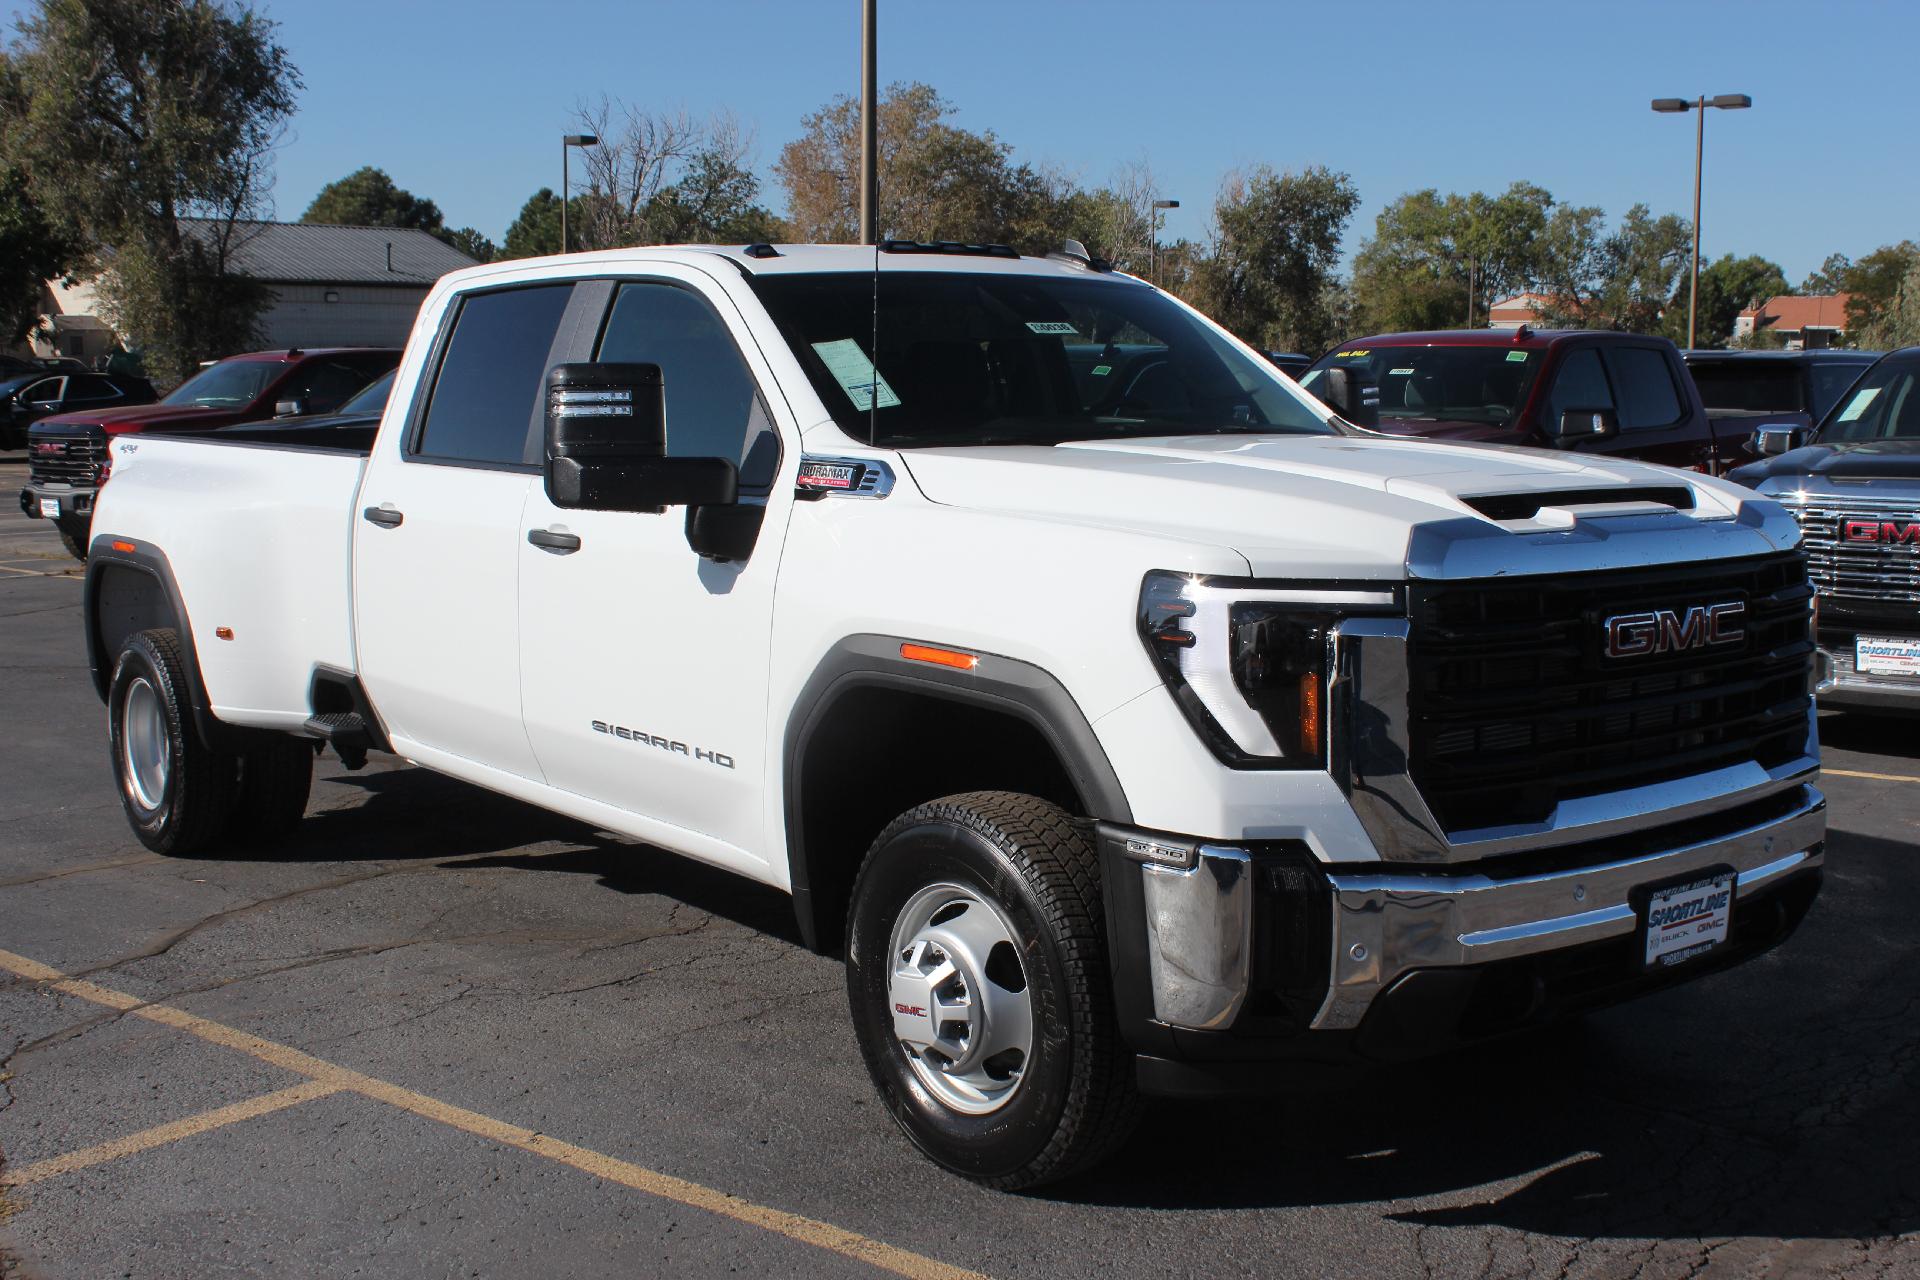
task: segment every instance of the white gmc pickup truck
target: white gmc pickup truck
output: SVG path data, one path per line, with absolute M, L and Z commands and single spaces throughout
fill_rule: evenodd
M 1818 892 L 1825 830 L 1811 699 L 1810 594 L 1795 521 L 1765 497 L 1700 475 L 1560 453 L 1382 438 L 1340 421 L 1246 346 L 1174 298 L 1083 253 L 1026 258 L 996 246 L 896 244 L 650 248 L 483 266 L 445 277 L 425 300 L 377 432 L 264 430 L 116 441 L 85 580 L 87 636 L 125 811 L 150 849 L 260 843 L 302 815 L 316 752 L 329 745 L 353 769 L 374 749 L 791 892 L 807 943 L 845 956 L 853 1026 L 885 1105 L 931 1159 L 994 1187 L 1027 1186 L 1084 1168 L 1122 1140 L 1141 1096 L 1248 1092 L 1520 1029 L 1741 962 L 1789 935 Z

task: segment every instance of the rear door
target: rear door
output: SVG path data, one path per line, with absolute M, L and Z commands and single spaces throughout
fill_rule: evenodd
M 490 771 L 538 781 L 540 773 L 522 723 L 519 701 L 518 582 L 524 507 L 530 487 L 537 484 L 541 392 L 575 288 L 571 282 L 540 283 L 467 293 L 452 303 L 410 405 L 389 407 L 407 417 L 380 433 L 353 516 L 356 645 L 361 678 L 398 749 L 455 775 L 486 783 Z
M 774 415 L 787 413 L 771 374 L 729 298 L 698 271 L 662 264 L 643 278 L 581 286 L 608 289 L 604 327 L 570 358 L 657 364 L 662 370 L 669 456 L 728 457 L 740 466 L 740 502 L 761 509 L 758 537 L 746 558 L 728 564 L 699 556 L 689 544 L 687 508 L 656 513 L 566 510 L 551 505 L 539 480 L 530 487 L 518 554 L 522 658 L 520 687 L 528 734 L 549 784 L 634 816 L 627 831 L 753 874 L 764 874 L 763 793 L 768 783 L 766 712 L 773 589 L 793 486 L 776 483 L 789 457 Z

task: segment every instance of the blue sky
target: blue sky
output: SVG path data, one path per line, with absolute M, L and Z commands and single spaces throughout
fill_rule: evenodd
M 1635 201 L 1685 215 L 1691 202 L 1693 118 L 1652 114 L 1651 97 L 1748 92 L 1755 108 L 1708 115 L 1703 255 L 1760 252 L 1798 280 L 1833 250 L 1855 255 L 1920 233 L 1920 168 L 1910 161 L 1920 109 L 1912 62 L 1920 5 L 1861 3 L 1641 3 L 1320 3 L 880 0 L 880 79 L 928 81 L 959 106 L 959 123 L 999 134 L 1022 160 L 1049 163 L 1097 184 L 1124 160 L 1145 159 L 1183 208 L 1168 216 L 1167 235 L 1201 235 L 1222 174 L 1238 165 L 1329 166 L 1351 173 L 1364 201 L 1347 237 L 1351 254 L 1384 203 L 1412 188 L 1496 191 L 1521 178 L 1615 216 Z M 770 165 L 803 116 L 838 93 L 858 91 L 859 0 L 699 0 L 264 0 L 307 84 L 278 166 L 277 215 L 295 219 L 323 184 L 367 163 L 496 240 L 533 189 L 559 184 L 558 141 L 577 103 L 605 92 L 650 108 L 729 109 L 754 130 L 769 204 L 782 202 Z

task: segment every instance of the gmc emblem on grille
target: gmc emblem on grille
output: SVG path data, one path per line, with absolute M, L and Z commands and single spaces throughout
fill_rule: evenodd
M 1841 541 L 1884 544 L 1905 544 L 1920 543 L 1920 521 L 1901 522 L 1866 518 L 1846 518 L 1841 523 Z
M 57 442 L 53 443 L 42 442 L 33 445 L 33 451 L 36 455 L 45 456 L 65 454 L 67 448 L 66 444 Z
M 1746 635 L 1743 624 L 1746 605 L 1742 602 L 1722 602 L 1709 605 L 1694 605 L 1682 611 L 1663 609 L 1615 615 L 1605 620 L 1605 655 L 1609 658 L 1625 658 L 1689 650 L 1741 641 Z

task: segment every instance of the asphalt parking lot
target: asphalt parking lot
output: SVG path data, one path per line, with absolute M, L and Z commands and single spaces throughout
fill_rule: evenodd
M 1899 722 L 1828 717 L 1829 868 L 1826 892 L 1797 938 L 1759 962 L 1553 1033 L 1427 1063 L 1344 1092 L 1256 1103 L 1156 1107 L 1131 1147 L 1095 1175 L 1030 1196 L 993 1194 L 941 1173 L 914 1154 L 875 1105 L 846 1022 L 841 967 L 802 949 L 780 895 L 387 759 L 355 774 L 323 758 L 306 824 L 286 847 L 164 860 L 134 842 L 116 799 L 78 627 L 79 574 L 46 525 L 17 515 L 18 455 L 0 457 L 0 1274 L 12 1277 L 797 1275 L 1016 1276 L 1877 1276 L 1920 1273 L 1920 870 L 1920 736 Z

